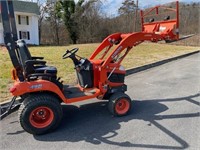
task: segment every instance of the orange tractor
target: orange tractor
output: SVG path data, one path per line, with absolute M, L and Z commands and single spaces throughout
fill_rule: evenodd
M 57 68 L 52 66 L 48 66 L 42 57 L 32 57 L 24 40 L 18 40 L 12 1 L 8 0 L 6 1 L 1 1 L 1 10 L 4 33 L 4 40 L 10 56 L 14 68 L 12 71 L 12 77 L 15 82 L 10 91 L 13 96 L 14 96 L 7 111 L 1 115 L 2 118 L 9 114 L 17 97 L 21 97 L 21 105 L 19 109 L 19 122 L 24 130 L 32 134 L 44 134 L 56 128 L 61 122 L 63 113 L 61 103 L 65 103 L 67 104 L 95 98 L 102 100 L 108 100 L 108 107 L 110 112 L 115 116 L 123 116 L 128 114 L 131 109 L 131 99 L 125 92 L 127 91 L 127 87 L 124 82 L 126 71 L 121 63 L 132 48 L 145 41 L 157 42 L 162 40 L 169 41 L 179 40 L 179 22 L 178 1 L 176 4 L 176 9 L 170 8 L 164 8 L 176 13 L 176 19 L 170 19 L 170 18 L 160 21 L 155 21 L 145 22 L 145 20 L 153 11 L 157 12 L 153 15 L 159 15 L 159 9 L 164 7 L 162 6 L 157 6 L 147 12 L 141 11 L 142 32 L 138 32 L 125 34 L 121 33 L 116 33 L 108 36 L 94 51 L 89 58 L 84 58 L 76 55 L 78 48 L 66 51 L 63 56 L 63 60 L 69 58 L 73 61 L 78 80 L 78 85 L 72 86 L 63 84 L 57 76 Z

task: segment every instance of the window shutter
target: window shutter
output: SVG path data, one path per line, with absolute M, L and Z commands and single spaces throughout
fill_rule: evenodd
M 22 39 L 22 35 L 20 30 L 19 33 L 19 38 Z
M 28 26 L 29 24 L 29 16 L 26 16 L 26 20 Z
M 27 32 L 28 40 L 30 40 L 30 32 Z
M 21 24 L 21 17 L 22 16 L 18 15 L 18 23 Z

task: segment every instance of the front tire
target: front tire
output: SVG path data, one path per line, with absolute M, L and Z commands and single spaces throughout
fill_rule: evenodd
M 58 99 L 55 97 L 54 96 L 40 93 L 41 94 L 35 94 L 31 95 L 24 100 L 19 109 L 18 113 L 19 117 L 19 121 L 23 129 L 29 133 L 34 134 L 44 134 L 53 130 L 59 125 L 62 119 L 62 115 L 63 115 L 62 109 Z
M 108 108 L 111 113 L 115 116 L 124 116 L 128 114 L 130 112 L 131 108 L 131 100 L 129 96 L 127 94 L 123 93 L 115 93 L 110 97 L 109 101 Z

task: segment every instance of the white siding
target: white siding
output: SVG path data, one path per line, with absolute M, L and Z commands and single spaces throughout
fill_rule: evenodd
M 15 16 L 16 24 L 17 29 L 18 39 L 20 39 L 19 31 L 25 31 L 30 33 L 30 40 L 25 40 L 27 44 L 30 44 L 39 45 L 39 41 L 38 24 L 38 16 L 34 14 L 27 13 L 15 12 Z M 18 15 L 29 16 L 29 25 L 19 24 Z M 2 23 L 0 23 L 0 44 L 3 44 L 4 43 L 3 36 L 3 30 Z
M 38 16 L 32 16 L 31 20 L 30 21 L 31 27 L 32 27 L 30 35 L 30 39 L 32 39 L 32 41 L 35 45 L 39 45 L 39 37 L 38 22 Z
M 3 32 L 3 27 L 1 22 L 0 24 L 0 44 L 4 43 Z

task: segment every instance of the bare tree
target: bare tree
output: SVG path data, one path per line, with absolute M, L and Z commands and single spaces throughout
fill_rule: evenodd
M 42 23 L 44 19 L 47 9 L 47 6 L 51 3 L 47 3 L 43 1 L 45 0 L 37 0 L 38 8 L 39 6 L 39 11 L 40 13 L 38 22 L 39 36 L 39 43 L 41 43 L 41 35 Z
M 47 16 L 45 17 L 50 24 L 51 32 L 53 34 L 54 44 L 58 45 L 60 44 L 59 31 L 60 26 L 62 19 L 61 21 L 62 15 L 61 11 L 62 7 L 61 4 L 57 2 L 53 3 L 49 3 L 47 6 L 46 4 L 46 10 Z
M 124 31 L 127 32 L 131 32 L 133 31 L 134 23 L 133 21 L 135 12 L 137 7 L 137 6 L 134 0 L 124 0 L 124 2 L 122 2 L 122 6 L 118 9 L 118 11 L 121 16 L 121 21 L 124 22 L 123 26 L 122 26 Z

